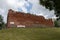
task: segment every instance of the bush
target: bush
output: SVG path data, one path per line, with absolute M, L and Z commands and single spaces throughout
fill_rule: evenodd
M 2 15 L 0 15 L 0 31 L 3 27 L 4 23 Z
M 55 27 L 60 27 L 59 23 L 60 22 L 56 20 L 54 21 Z

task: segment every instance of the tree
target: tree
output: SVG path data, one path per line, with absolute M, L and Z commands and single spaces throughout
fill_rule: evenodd
M 0 15 L 0 29 L 2 29 L 4 24 L 2 15 Z
M 60 18 L 60 0 L 39 0 L 41 5 L 45 6 L 46 8 L 50 10 L 54 10 L 55 12 L 56 17 L 58 17 L 57 20 L 59 20 Z

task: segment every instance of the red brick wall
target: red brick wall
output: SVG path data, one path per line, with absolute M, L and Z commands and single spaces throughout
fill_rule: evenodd
M 21 12 L 17 12 L 12 10 L 9 10 L 7 18 L 7 27 L 8 27 L 12 26 L 10 24 L 10 22 L 14 22 L 14 25 L 17 25 L 15 26 L 19 25 L 23 25 L 30 26 L 34 24 L 40 24 L 48 26 L 52 26 L 50 27 L 54 26 L 52 19 L 46 19 L 42 16 L 38 16 L 34 15 Z

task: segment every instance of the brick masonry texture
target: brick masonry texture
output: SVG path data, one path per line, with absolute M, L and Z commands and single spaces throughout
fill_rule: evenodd
M 53 19 L 46 19 L 42 16 L 39 16 L 27 13 L 14 11 L 11 9 L 8 11 L 7 22 L 7 26 L 8 28 L 14 26 L 15 27 L 17 27 L 17 25 L 25 25 L 27 27 L 35 26 L 38 25 L 36 26 L 41 25 L 39 26 L 43 25 L 51 27 L 55 26 L 54 25 L 54 24 L 52 20 Z M 12 24 L 10 24 L 10 22 L 14 22 L 13 26 Z

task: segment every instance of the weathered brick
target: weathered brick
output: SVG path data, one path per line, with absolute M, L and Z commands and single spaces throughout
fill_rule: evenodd
M 10 9 L 8 13 L 7 20 L 7 27 L 11 27 L 11 26 L 10 22 L 14 22 L 13 26 L 14 25 L 17 25 L 15 26 L 20 25 L 30 26 L 35 24 L 39 24 L 42 25 L 40 24 L 53 27 L 54 25 L 53 21 L 51 20 L 53 19 L 46 19 L 42 16 L 39 16 L 26 13 L 21 12 L 17 12 Z

